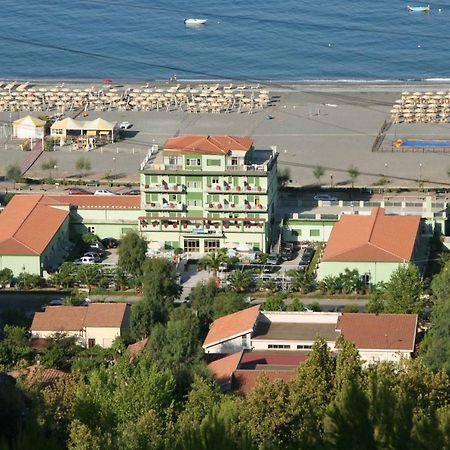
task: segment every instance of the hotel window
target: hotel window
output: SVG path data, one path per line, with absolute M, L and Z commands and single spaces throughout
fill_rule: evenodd
M 220 248 L 220 241 L 218 240 L 205 240 L 205 252 L 216 251 Z
M 315 237 L 320 236 L 320 230 L 318 229 L 311 229 L 310 232 L 310 237 Z
M 219 184 L 219 178 L 212 178 L 211 181 L 212 184 Z
M 187 252 L 199 252 L 200 250 L 200 243 L 198 239 L 186 239 L 184 242 L 184 251 Z
M 268 349 L 290 349 L 291 347 L 290 345 L 282 344 L 269 344 L 268 347 Z
M 220 166 L 221 161 L 218 159 L 207 159 L 207 166 Z
M 297 349 L 299 350 L 304 349 L 311 349 L 312 347 L 312 345 L 305 345 L 299 344 L 301 345 L 297 345 Z
M 87 228 L 89 233 L 94 234 L 95 234 L 95 226 L 88 226 Z
M 198 157 L 198 159 L 187 159 L 186 164 L 188 166 L 199 166 L 201 165 L 201 161 Z

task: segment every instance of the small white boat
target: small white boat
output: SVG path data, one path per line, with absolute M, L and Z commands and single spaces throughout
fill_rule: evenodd
M 431 9 L 430 5 L 424 6 L 413 6 L 407 5 L 408 10 L 411 12 L 422 12 L 427 13 L 431 11 Z
M 207 19 L 203 19 L 187 18 L 189 19 L 185 19 L 184 22 L 185 25 L 203 25 L 207 23 Z

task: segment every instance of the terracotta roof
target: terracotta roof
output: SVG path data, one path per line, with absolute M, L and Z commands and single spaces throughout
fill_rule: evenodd
M 281 370 L 265 371 L 243 370 L 236 370 L 233 374 L 233 380 L 232 389 L 238 391 L 240 394 L 245 395 L 249 394 L 251 390 L 253 390 L 263 373 L 271 383 L 277 380 L 282 380 L 283 382 L 287 382 L 294 379 L 297 375 L 297 371 L 293 370 L 285 371 Z
M 120 327 L 127 310 L 127 304 L 123 303 L 90 303 L 87 307 L 79 306 L 50 306 L 46 308 L 45 312 L 39 312 L 35 313 L 31 327 L 31 331 L 49 331 L 56 332 L 79 331 L 86 327 L 111 327 L 113 328 Z
M 420 216 L 395 216 L 385 215 L 383 208 L 374 208 L 370 216 L 356 215 L 342 215 L 339 221 L 334 226 L 321 261 L 397 261 L 402 262 L 411 260 L 420 222 Z
M 227 315 L 218 319 L 213 322 L 203 344 L 204 348 L 216 343 L 244 334 L 253 330 L 257 318 L 259 314 L 260 306 L 258 305 Z
M 298 366 L 306 360 L 307 356 L 307 352 L 303 351 L 285 350 L 287 351 L 267 350 L 255 350 L 251 351 L 245 351 L 240 361 L 239 368 L 244 369 L 255 369 L 257 365 L 286 366 Z
M 88 305 L 84 325 L 86 327 L 120 327 L 127 311 L 128 307 L 127 303 L 92 303 Z
M 7 374 L 15 378 L 25 378 L 29 380 L 38 377 L 43 384 L 51 384 L 55 382 L 61 378 L 66 378 L 70 377 L 70 374 L 54 368 L 48 368 L 41 366 L 36 365 L 32 365 L 22 369 L 13 370 Z
M 211 372 L 215 380 L 219 385 L 225 383 L 229 381 L 234 371 L 238 368 L 243 353 L 244 352 L 241 351 L 228 355 L 209 363 L 208 368 Z
M 82 330 L 87 308 L 88 307 L 74 306 L 47 306 L 44 312 L 36 312 L 31 326 L 31 330 L 36 331 L 52 331 L 56 332 L 77 331 Z
M 415 343 L 417 324 L 417 315 L 411 314 L 380 314 L 358 313 L 343 313 L 339 318 L 336 327 L 347 340 L 354 343 L 358 349 L 373 349 L 406 350 L 413 351 Z
M 185 152 L 189 152 L 203 154 L 228 154 L 229 150 L 244 151 L 249 151 L 253 144 L 253 139 L 249 138 L 224 135 L 183 135 L 167 139 L 164 145 L 164 149 L 170 149 L 179 150 Z
M 8 204 L 0 216 L 0 253 L 6 255 L 41 255 L 60 227 L 69 215 L 68 211 L 50 207 L 40 203 L 43 195 L 15 195 Z
M 41 199 L 41 203 L 51 205 L 73 205 L 82 208 L 101 208 L 124 209 L 140 209 L 140 203 L 141 197 L 137 195 L 50 195 L 46 195 Z

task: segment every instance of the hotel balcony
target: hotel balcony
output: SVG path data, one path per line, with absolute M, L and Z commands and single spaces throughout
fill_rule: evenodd
M 144 209 L 146 210 L 161 211 L 182 211 L 185 209 L 185 205 L 183 203 L 179 202 L 178 203 L 174 202 L 160 203 L 155 202 L 152 202 L 144 204 Z
M 256 193 L 266 193 L 267 189 L 263 187 L 259 186 L 251 185 L 233 186 L 226 184 L 222 185 L 218 184 L 207 186 L 206 192 L 211 193 L 218 193 L 216 192 L 225 193 L 235 193 L 239 194 Z
M 220 211 L 248 211 L 263 212 L 267 211 L 267 206 L 260 204 L 257 205 L 249 203 L 242 204 L 226 203 L 209 203 L 206 207 L 207 210 Z
M 179 192 L 183 193 L 186 189 L 185 185 L 181 184 L 160 183 L 162 184 L 147 184 L 143 185 L 143 191 L 146 192 Z

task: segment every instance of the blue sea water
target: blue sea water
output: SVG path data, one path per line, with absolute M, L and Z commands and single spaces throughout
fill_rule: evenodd
M 354 1 L 330 0 L 126 0 L 0 0 L 0 79 L 88 79 L 139 80 L 166 79 L 175 74 L 180 79 L 198 79 L 309 80 L 394 80 L 440 78 L 450 78 L 450 3 L 432 4 L 431 14 L 408 13 L 406 5 L 422 3 L 399 0 L 362 0 Z M 207 18 L 208 24 L 201 27 L 187 27 L 182 23 L 186 17 Z

